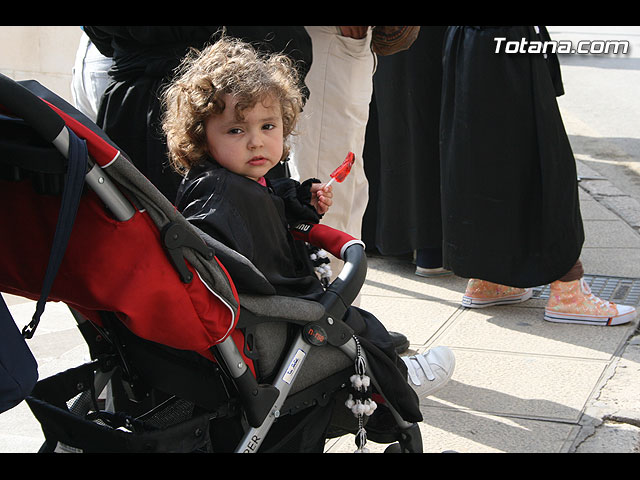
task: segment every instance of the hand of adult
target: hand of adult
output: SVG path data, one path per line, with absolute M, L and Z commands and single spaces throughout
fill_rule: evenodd
M 342 36 L 354 38 L 359 39 L 364 38 L 367 34 L 368 26 L 339 26 Z

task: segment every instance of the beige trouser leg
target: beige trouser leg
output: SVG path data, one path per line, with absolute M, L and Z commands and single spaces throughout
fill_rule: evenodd
M 362 220 L 368 201 L 368 185 L 363 166 L 363 153 L 366 128 L 373 87 L 372 80 L 375 63 L 375 57 L 370 48 L 371 32 L 364 39 L 355 39 L 341 36 L 337 26 L 307 26 L 307 30 L 312 39 L 313 59 L 306 83 L 310 91 L 310 97 L 306 104 L 297 129 L 298 133 L 292 139 L 291 171 L 294 177 L 302 181 L 315 176 L 323 182 L 329 181 L 331 172 L 343 162 L 348 152 L 356 154 L 356 161 L 349 175 L 343 183 L 333 182 L 333 205 L 323 219 L 323 223 L 361 239 Z

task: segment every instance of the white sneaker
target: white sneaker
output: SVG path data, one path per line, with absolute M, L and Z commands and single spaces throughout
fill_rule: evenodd
M 453 373 L 455 365 L 455 358 L 453 352 L 447 347 L 443 346 L 439 346 L 431 349 L 423 354 L 418 354 L 407 357 L 401 357 L 408 369 L 408 381 L 420 398 L 426 397 L 441 389 L 449 380 Z

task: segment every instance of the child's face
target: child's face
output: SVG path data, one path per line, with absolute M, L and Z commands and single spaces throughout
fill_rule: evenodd
M 237 100 L 227 94 L 224 98 L 225 108 L 221 115 L 213 115 L 207 119 L 205 125 L 208 149 L 211 156 L 223 167 L 237 174 L 256 180 L 263 176 L 280 161 L 283 153 L 283 144 L 284 140 L 282 115 L 279 103 L 268 97 L 258 102 L 254 107 L 242 111 L 244 119 L 237 119 L 235 108 Z

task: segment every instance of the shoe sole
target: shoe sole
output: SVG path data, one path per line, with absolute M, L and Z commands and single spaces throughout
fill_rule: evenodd
M 420 273 L 416 271 L 415 274 L 418 276 L 426 278 L 433 278 L 445 276 L 449 276 L 453 275 L 453 272 L 432 273 L 430 274 Z
M 446 270 L 438 272 L 430 272 L 422 270 L 420 270 L 419 271 L 420 267 L 416 267 L 415 273 L 417 276 L 429 278 L 454 275 L 452 271 Z
M 515 295 L 498 299 L 478 299 L 464 295 L 461 303 L 463 307 L 470 308 L 484 308 L 492 306 L 507 305 L 521 303 L 531 298 L 533 293 L 533 289 L 527 289 L 526 293 L 519 295 Z
M 635 318 L 636 312 L 634 311 L 614 317 L 597 317 L 585 315 L 571 314 L 564 314 L 545 310 L 544 320 L 555 323 L 561 323 L 578 324 L 602 326 L 614 326 L 628 323 Z
M 449 382 L 452 377 L 455 370 L 456 360 L 454 356 L 448 372 L 445 377 L 444 381 L 434 389 L 429 392 L 426 396 L 430 396 L 436 393 L 444 388 Z

